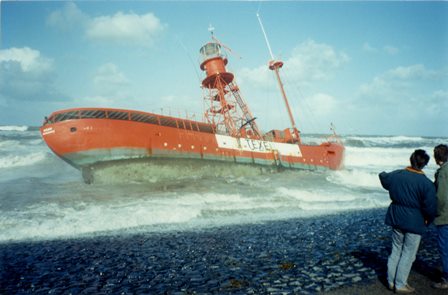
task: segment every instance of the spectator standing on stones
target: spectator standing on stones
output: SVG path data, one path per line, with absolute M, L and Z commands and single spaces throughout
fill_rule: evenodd
M 437 193 L 437 215 L 433 223 L 437 226 L 439 252 L 441 257 L 442 265 L 442 278 L 441 282 L 433 284 L 433 287 L 439 289 L 448 289 L 448 146 L 440 144 L 434 148 L 434 156 L 436 164 L 440 166 L 435 175 L 435 184 Z
M 384 172 L 379 174 L 380 181 L 384 189 L 388 190 L 392 202 L 388 209 L 386 216 L 385 223 L 392 227 L 392 249 L 387 264 L 387 279 L 389 288 L 397 293 L 411 293 L 416 290 L 408 285 L 407 281 L 412 265 L 415 260 L 422 235 L 430 223 L 434 220 L 437 208 L 436 193 L 435 187 L 431 180 L 426 177 L 422 170 L 426 166 L 429 161 L 429 156 L 424 150 L 418 149 L 413 152 L 410 158 L 411 166 L 406 168 L 393 171 L 388 173 Z

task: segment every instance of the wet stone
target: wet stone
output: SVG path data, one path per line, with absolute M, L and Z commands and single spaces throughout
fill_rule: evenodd
M 352 282 L 354 283 L 362 281 L 362 278 L 359 276 L 354 277 L 352 278 Z
M 386 262 L 390 246 L 390 230 L 383 222 L 385 209 L 350 212 L 315 218 L 283 220 L 258 224 L 225 226 L 194 231 L 129 234 L 66 240 L 0 244 L 3 269 L 8 269 L 7 273 L 0 271 L 0 293 L 14 294 L 176 294 L 313 294 L 352 284 L 362 283 L 376 278 Z M 423 239 L 416 262 L 435 267 L 439 263 L 436 243 L 429 232 Z

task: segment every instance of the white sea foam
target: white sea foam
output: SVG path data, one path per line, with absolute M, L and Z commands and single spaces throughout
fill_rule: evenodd
M 388 148 L 372 147 L 368 148 L 356 147 L 347 147 L 345 155 L 345 166 L 349 168 L 358 167 L 362 167 L 366 168 L 371 167 L 383 167 L 387 168 L 392 167 L 400 167 L 408 165 L 410 156 L 414 149 L 408 148 Z
M 110 231 L 143 226 L 161 224 L 182 223 L 187 222 L 191 219 L 196 217 L 200 214 L 200 210 L 191 207 L 175 206 L 177 207 L 159 205 L 153 201 L 143 201 L 138 202 L 111 204 L 85 204 L 81 203 L 74 206 L 68 207 L 61 206 L 54 203 L 43 203 L 35 205 L 18 212 L 5 213 L 0 216 L 0 226 L 3 230 L 0 233 L 0 241 L 31 239 L 42 239 L 66 237 L 72 237 L 104 231 Z
M 272 193 L 258 193 L 254 195 L 219 193 L 189 193 L 185 194 L 173 193 L 159 193 L 154 196 L 141 196 L 137 198 L 128 198 L 100 200 L 61 202 L 57 199 L 53 202 L 42 202 L 23 207 L 18 210 L 3 212 L 0 216 L 0 241 L 32 239 L 48 239 L 72 237 L 122 230 L 135 231 L 144 229 L 159 230 L 157 226 L 165 225 L 169 228 L 192 228 L 251 222 L 316 215 L 352 209 L 385 207 L 385 202 L 373 196 L 357 196 L 349 194 L 331 193 L 322 190 L 310 191 L 297 189 L 279 188 Z
M 355 196 L 345 195 L 336 196 L 333 194 L 328 194 L 324 191 L 316 190 L 312 191 L 297 189 L 292 189 L 284 187 L 277 188 L 277 190 L 280 195 L 291 197 L 299 201 L 322 203 L 348 201 L 352 201 L 356 198 Z
M 356 176 L 360 176 L 360 183 L 364 186 L 371 186 L 374 182 L 374 176 L 383 171 L 389 171 L 398 169 L 402 169 L 410 165 L 410 155 L 414 152 L 414 148 L 390 148 L 372 147 L 368 148 L 356 147 L 346 147 L 345 166 L 347 170 L 339 171 L 343 173 L 339 176 L 343 184 L 350 184 L 357 185 L 352 180 L 347 179 L 347 177 Z M 432 157 L 430 161 L 424 169 L 425 174 L 432 180 L 437 167 Z M 425 149 L 431 156 L 431 148 L 426 147 Z M 369 177 L 366 173 L 371 174 Z
M 17 140 L 2 140 L 4 141 L 0 141 L 0 152 L 3 149 L 9 149 L 18 147 L 20 144 L 21 143 Z
M 335 171 L 328 176 L 327 175 L 327 180 L 333 183 L 343 185 L 350 188 L 357 187 L 375 189 L 382 188 L 379 182 L 378 173 L 374 172 L 370 172 L 361 170 L 342 170 L 340 171 Z
M 351 194 L 349 191 L 345 192 L 333 192 L 326 190 L 299 190 L 282 187 L 278 189 L 279 193 L 293 198 L 297 200 L 296 206 L 305 211 L 324 211 L 328 213 L 331 212 L 356 209 L 360 209 L 379 208 L 388 206 L 390 202 L 389 201 L 385 194 L 371 194 L 367 195 L 363 194 Z
M 26 131 L 28 130 L 28 126 L 0 126 L 0 131 Z
M 41 138 L 37 139 L 34 139 L 29 141 L 28 144 L 33 145 L 39 145 L 43 144 L 43 142 Z
M 245 197 L 239 194 L 211 193 L 200 194 L 196 193 L 184 194 L 164 193 L 153 197 L 146 196 L 136 199 L 123 199 L 119 201 L 110 200 L 104 204 L 93 201 L 87 203 L 82 201 L 71 205 L 66 204 L 65 206 L 55 203 L 39 203 L 14 212 L 6 212 L 0 216 L 0 228 L 6 229 L 0 232 L 0 241 L 31 239 L 46 239 L 71 237 L 102 232 L 122 230 L 137 230 L 143 227 L 165 225 L 182 227 L 220 225 L 240 222 L 245 219 L 244 215 L 234 212 L 251 212 L 255 209 L 275 209 L 283 204 L 274 202 L 269 197 L 257 199 Z M 255 214 L 248 219 L 253 222 Z
M 414 143 L 418 143 L 427 141 L 428 139 L 423 137 L 419 137 L 399 136 L 348 136 L 344 138 L 350 141 L 350 139 L 354 140 L 358 140 L 367 143 L 384 144 L 389 145 L 395 143 L 406 143 L 410 142 Z
M 26 166 L 30 166 L 35 164 L 45 159 L 46 153 L 44 152 L 33 152 L 33 153 L 22 155 L 9 155 L 1 157 L 0 158 L 0 169 L 4 168 L 8 168 Z

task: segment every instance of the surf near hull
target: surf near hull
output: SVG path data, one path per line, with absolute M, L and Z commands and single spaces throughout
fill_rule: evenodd
M 43 139 L 54 153 L 73 166 L 81 170 L 100 163 L 130 159 L 143 159 L 147 160 L 158 159 L 189 159 L 226 162 L 241 164 L 261 165 L 282 168 L 317 170 L 330 169 L 335 170 L 341 168 L 343 162 L 344 146 L 336 142 L 326 142 L 319 145 L 307 145 L 283 142 L 282 138 L 275 140 L 261 140 L 249 137 L 234 137 L 217 133 L 210 124 L 189 120 L 136 111 L 113 109 L 79 108 L 60 111 L 53 113 L 40 129 Z

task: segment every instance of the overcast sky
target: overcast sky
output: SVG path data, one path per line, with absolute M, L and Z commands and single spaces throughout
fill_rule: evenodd
M 75 107 L 115 107 L 178 115 L 197 113 L 196 118 L 200 118 L 204 108 L 200 83 L 204 76 L 199 67 L 199 48 L 210 40 L 209 26 L 213 25 L 215 37 L 230 48 L 228 70 L 234 73 L 243 95 L 263 130 L 289 127 L 288 118 L 272 72 L 266 68 L 270 57 L 256 15 L 260 13 L 275 56 L 286 63 L 281 73 L 299 128 L 303 133 L 328 133 L 330 123 L 335 123 L 338 133 L 346 134 L 448 136 L 448 2 L 167 2 L 87 2 L 17 2 L 1 1 L 0 89 L 0 125 L 40 125 L 44 117 L 57 110 Z

